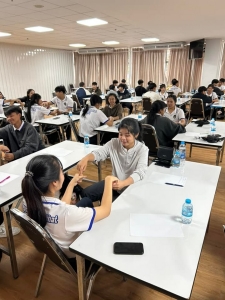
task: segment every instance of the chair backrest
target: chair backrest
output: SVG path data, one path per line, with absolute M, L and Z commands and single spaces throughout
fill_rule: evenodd
M 74 85 L 73 84 L 69 84 L 70 89 L 74 89 Z
M 78 142 L 79 140 L 79 133 L 74 123 L 70 117 L 69 118 L 69 122 L 71 129 L 74 134 L 75 137 Z
M 190 116 L 193 116 L 205 118 L 203 102 L 202 99 L 196 98 L 192 98 L 190 103 L 190 107 L 189 112 Z
M 28 119 L 28 115 L 26 111 L 23 109 L 23 115 L 26 122 L 30 123 Z
M 72 98 L 74 102 L 76 102 L 78 110 L 79 109 L 81 109 L 81 106 L 79 101 L 76 95 L 77 94 L 72 94 Z
M 149 156 L 157 156 L 157 152 L 158 150 L 159 144 L 155 128 L 151 125 L 147 124 L 143 124 L 142 126 L 143 130 L 143 140 L 145 144 L 149 149 Z
M 151 110 L 152 103 L 150 98 L 142 98 L 143 111 L 148 112 Z
M 22 229 L 28 237 L 38 251 L 47 255 L 50 260 L 63 270 L 76 276 L 76 273 L 69 263 L 65 255 L 58 245 L 54 241 L 46 230 L 45 230 L 36 222 L 24 213 L 17 209 L 13 207 L 10 211 L 13 216 Z

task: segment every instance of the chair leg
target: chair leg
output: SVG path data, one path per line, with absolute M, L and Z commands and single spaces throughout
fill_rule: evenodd
M 39 292 L 41 285 L 42 281 L 45 268 L 46 264 L 47 256 L 45 253 L 44 255 L 41 268 L 37 284 L 35 292 L 35 297 L 38 297 Z
M 222 163 L 224 151 L 224 144 L 222 149 L 220 162 Z
M 189 157 L 191 157 L 192 151 L 192 144 L 190 144 L 190 148 Z

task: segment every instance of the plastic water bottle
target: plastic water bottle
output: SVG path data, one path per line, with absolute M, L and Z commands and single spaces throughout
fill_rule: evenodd
M 177 149 L 173 157 L 172 162 L 172 166 L 178 168 L 180 167 L 180 153 Z
M 213 117 L 210 122 L 210 133 L 211 135 L 215 135 L 216 131 L 216 127 L 215 120 Z
M 142 119 L 142 113 L 140 111 L 138 114 L 138 121 L 141 121 Z
M 193 206 L 190 199 L 186 199 L 185 202 L 182 207 L 182 223 L 186 224 L 190 224 L 192 221 L 193 210 Z
M 221 95 L 220 98 L 220 100 L 224 100 L 224 95 Z
M 89 148 L 89 138 L 90 137 L 86 136 L 84 138 L 84 146 L 85 148 Z
M 177 98 L 177 103 L 180 103 L 180 97 Z
M 73 115 L 71 110 L 70 112 L 69 110 L 69 118 L 72 118 L 72 114 Z
M 186 146 L 184 141 L 182 141 L 179 147 L 180 157 L 180 162 L 183 166 L 184 165 L 186 158 Z

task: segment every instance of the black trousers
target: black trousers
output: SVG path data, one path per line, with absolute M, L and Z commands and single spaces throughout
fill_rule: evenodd
M 86 197 L 87 197 L 93 201 L 91 202 L 100 201 L 101 201 L 103 195 L 104 189 L 105 181 L 103 180 L 88 187 L 83 190 L 85 198 Z M 113 201 L 120 195 L 117 191 L 113 190 Z

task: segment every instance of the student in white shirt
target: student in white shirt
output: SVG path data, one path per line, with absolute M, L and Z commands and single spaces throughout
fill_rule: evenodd
M 212 90 L 214 90 L 214 86 L 211 84 L 209 84 L 207 88 L 206 95 L 207 97 L 211 98 L 212 102 L 213 103 L 206 103 L 206 106 L 208 106 L 214 103 L 214 102 L 218 102 L 219 101 L 218 99 L 218 95 Z
M 173 92 L 177 97 L 180 92 L 181 94 L 181 89 L 177 86 L 179 86 L 179 81 L 176 79 L 173 79 L 172 82 L 171 80 L 172 86 L 169 90 Z
M 142 95 L 143 98 L 150 98 L 152 103 L 157 100 L 161 100 L 160 95 L 157 93 L 156 92 L 157 85 L 154 83 L 150 83 L 149 87 L 149 91 Z
M 177 107 L 176 106 L 177 99 L 175 95 L 169 95 L 167 99 L 167 106 L 165 109 L 165 111 L 163 117 L 167 117 L 168 118 L 172 121 L 176 123 L 178 123 L 184 126 L 186 125 L 186 122 L 184 112 L 183 110 Z
M 93 223 L 105 218 L 110 215 L 112 199 L 112 183 L 118 179 L 112 176 L 107 176 L 105 179 L 105 187 L 100 207 L 82 207 L 82 200 L 76 205 L 70 205 L 71 197 L 74 187 L 81 181 L 84 176 L 76 174 L 69 184 L 61 200 L 58 199 L 57 196 L 63 184 L 64 176 L 62 169 L 62 165 L 59 159 L 52 155 L 38 155 L 31 159 L 26 167 L 26 171 L 25 176 L 22 181 L 22 193 L 25 200 L 24 203 L 24 210 L 28 215 L 30 217 L 43 227 L 47 229 L 51 236 L 69 258 L 76 256 L 69 249 L 70 244 L 76 239 L 81 232 L 91 230 Z
M 90 144 L 97 144 L 97 132 L 93 130 L 101 125 L 101 123 L 104 124 L 111 126 L 113 125 L 113 117 L 109 117 L 109 118 L 99 109 L 102 105 L 102 101 L 101 97 L 95 94 L 91 96 L 90 100 L 91 106 L 87 105 L 82 110 L 80 115 L 80 119 L 79 138 L 80 142 L 84 142 L 84 137 L 88 135 Z
M 89 160 L 90 161 L 103 161 L 109 157 L 112 164 L 112 174 L 118 178 L 118 181 L 112 185 L 114 199 L 118 197 L 125 189 L 125 188 L 134 183 L 143 179 L 147 170 L 149 149 L 145 145 L 142 140 L 142 130 L 141 123 L 132 118 L 124 118 L 121 122 L 118 128 L 119 134 L 118 138 L 113 138 L 101 148 L 89 154 L 78 163 L 77 168 L 81 176 L 85 171 Z M 97 201 L 101 199 L 105 183 L 104 180 L 85 188 L 83 193 L 93 201 Z
M 160 87 L 159 92 L 160 100 L 161 100 L 165 101 L 168 97 L 168 93 L 166 91 L 166 85 L 165 84 L 161 84 Z
M 225 79 L 223 78 L 222 77 L 219 81 L 219 82 L 218 86 L 221 91 L 225 92 Z

